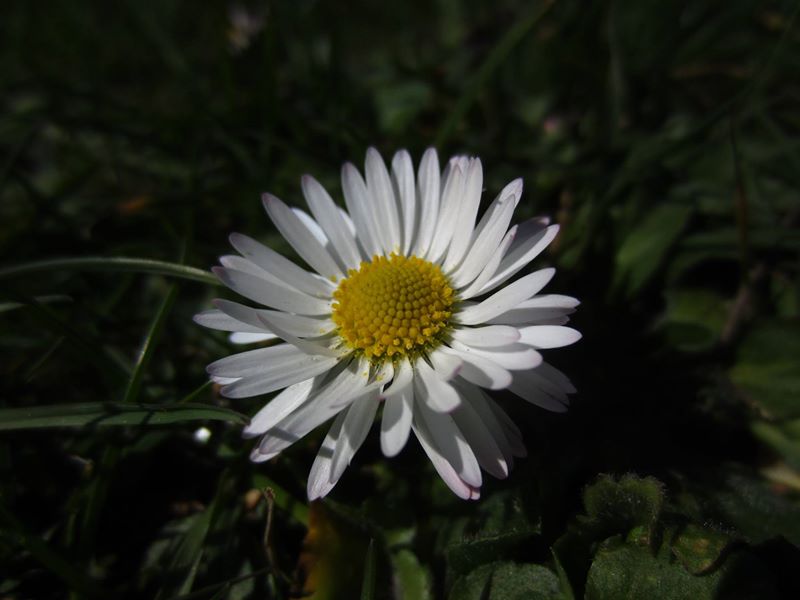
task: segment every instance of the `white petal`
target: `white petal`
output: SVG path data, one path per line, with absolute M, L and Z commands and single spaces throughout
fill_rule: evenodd
M 527 451 L 524 444 L 522 435 L 518 427 L 502 408 L 495 402 L 491 400 L 487 395 L 480 390 L 478 390 L 484 397 L 486 401 L 486 405 L 492 412 L 502 426 L 508 440 L 511 445 L 514 456 L 523 457 L 527 455 Z
M 494 325 L 485 327 L 469 328 L 467 327 L 454 330 L 452 334 L 453 339 L 468 345 L 482 347 L 491 347 L 508 345 L 520 340 L 520 332 L 517 328 L 499 325 Z
M 290 333 L 279 325 L 276 319 L 273 319 L 261 312 L 258 317 L 264 324 L 269 329 L 285 341 L 295 346 L 305 353 L 309 355 L 336 357 L 340 357 L 349 352 L 345 349 L 335 349 L 327 345 L 326 342 L 317 343 L 302 339 Z
M 452 413 L 453 419 L 469 445 L 473 451 L 478 462 L 482 468 L 497 478 L 502 479 L 508 476 L 508 466 L 503 453 L 494 437 L 487 426 L 469 402 L 463 402 L 461 406 Z
M 399 363 L 399 367 L 394 374 L 394 377 L 391 383 L 383 392 L 382 397 L 385 398 L 401 393 L 404 388 L 412 384 L 414 372 L 413 368 L 408 360 L 404 360 Z
M 385 456 L 390 457 L 397 455 L 406 444 L 410 430 L 413 413 L 412 409 L 413 403 L 413 382 L 412 378 L 407 378 L 404 385 L 397 387 L 393 382 L 391 395 L 386 395 L 381 424 L 381 447 Z M 412 372 L 409 364 L 408 371 Z
M 268 214 L 279 231 L 295 250 L 312 268 L 325 277 L 338 277 L 344 274 L 341 268 L 318 238 L 318 234 L 300 219 L 297 213 L 271 194 L 264 194 L 261 199 Z
M 210 309 L 194 315 L 193 320 L 198 324 L 211 329 L 232 332 L 246 332 L 256 334 L 267 334 L 263 325 L 256 326 L 236 319 L 217 309 Z
M 371 203 L 364 180 L 352 164 L 348 163 L 343 166 L 341 177 L 346 206 L 357 231 L 357 239 L 362 246 L 369 259 L 376 254 L 382 254 L 382 247 L 378 231 L 374 220 Z
M 221 311 L 238 322 L 246 323 L 250 327 L 264 331 L 267 327 L 258 315 L 263 315 L 278 324 L 280 328 L 300 337 L 318 337 L 331 332 L 337 326 L 329 319 L 323 319 L 306 316 L 290 314 L 285 312 L 262 309 L 256 309 L 230 301 L 218 299 L 212 302 Z
M 365 166 L 366 183 L 368 192 L 374 203 L 374 215 L 376 224 L 380 233 L 380 240 L 386 253 L 397 252 L 401 250 L 401 232 L 397 205 L 390 177 L 382 157 L 375 148 L 371 147 L 367 151 Z
M 496 253 L 506 233 L 516 205 L 517 197 L 513 194 L 505 194 L 498 197 L 487 210 L 476 229 L 474 240 L 461 265 L 451 276 L 454 285 L 458 288 L 464 287 L 475 279 L 485 267 L 492 256 Z
M 220 256 L 219 261 L 221 265 L 229 269 L 241 271 L 267 281 L 272 284 L 292 289 L 296 289 L 284 281 L 277 278 L 248 259 L 235 255 Z
M 213 382 L 218 384 L 222 386 L 230 384 L 236 382 L 241 378 L 236 377 L 230 378 L 232 377 L 221 377 L 212 375 L 210 378 Z
M 239 271 L 219 267 L 215 267 L 211 270 L 224 284 L 246 298 L 274 308 L 291 312 L 308 315 L 329 315 L 331 311 L 331 302 L 312 297 L 299 291 L 295 291 L 272 284 L 253 275 Z
M 497 418 L 492 410 L 488 405 L 490 403 L 494 404 L 493 400 L 488 398 L 480 389 L 468 383 L 460 382 L 456 384 L 466 403 L 474 410 L 497 444 L 505 459 L 509 470 L 513 467 L 515 453 L 506 431 Z
M 351 461 L 353 456 L 363 443 L 372 425 L 378 405 L 377 389 L 367 394 L 360 396 L 349 406 L 341 432 L 336 444 L 332 462 L 330 478 L 332 482 L 337 481 Z
M 271 333 L 261 333 L 239 332 L 232 332 L 229 337 L 229 341 L 234 344 L 242 344 L 240 345 L 258 343 L 278 339 L 278 337 Z
M 530 388 L 534 388 L 542 391 L 565 405 L 569 405 L 569 399 L 565 390 L 560 386 L 541 374 L 539 367 L 527 371 L 514 373 L 514 379 L 520 385 Z
M 307 400 L 313 388 L 314 379 L 310 378 L 299 383 L 289 386 L 273 398 L 252 417 L 249 423 L 243 430 L 243 437 L 248 438 L 263 434 L 274 426 Z
M 544 228 L 541 220 L 533 219 L 518 226 L 514 242 L 501 262 L 492 278 L 480 289 L 479 294 L 487 293 L 507 280 L 527 265 L 547 247 L 557 234 L 559 229 L 559 225 L 554 225 Z
M 490 348 L 479 348 L 463 344 L 459 342 L 453 341 L 452 346 L 455 350 L 460 350 L 466 353 L 489 359 L 504 368 L 510 370 L 520 370 L 533 368 L 541 364 L 542 360 L 541 354 L 532 348 L 518 343 L 500 347 Z
M 301 186 L 308 205 L 314 217 L 324 231 L 332 246 L 346 268 L 357 268 L 361 260 L 355 239 L 348 224 L 342 216 L 341 212 L 323 186 L 315 179 L 309 175 L 304 175 L 301 179 Z
M 536 348 L 543 349 L 556 348 L 566 346 L 574 343 L 581 339 L 582 335 L 576 330 L 570 327 L 546 325 L 535 325 L 520 328 L 520 343 L 528 344 Z
M 348 403 L 362 394 L 366 383 L 366 377 L 362 374 L 365 367 L 361 362 L 354 361 L 319 390 L 313 391 L 309 400 L 265 433 L 261 441 L 251 454 L 251 460 L 260 461 L 268 460 L 344 409 Z
M 247 377 L 264 373 L 274 369 L 281 369 L 304 356 L 300 350 L 289 344 L 279 344 L 274 346 L 255 349 L 231 355 L 213 362 L 206 367 L 206 371 L 211 375 L 225 377 Z
M 470 160 L 464 179 L 462 195 L 459 202 L 454 231 L 443 265 L 445 272 L 449 272 L 460 264 L 468 251 L 474 228 L 483 187 L 483 174 L 481 160 L 477 158 Z
M 424 423 L 433 441 L 444 457 L 453 467 L 461 479 L 470 486 L 480 487 L 482 482 L 480 467 L 474 453 L 463 434 L 455 423 L 451 415 L 431 410 L 425 403 L 418 402 L 415 408 L 415 414 L 420 416 L 420 420 Z
M 320 374 L 332 368 L 338 362 L 338 358 L 312 355 L 300 355 L 295 361 L 281 369 L 270 369 L 257 375 L 245 377 L 229 385 L 222 388 L 221 392 L 223 396 L 230 398 L 242 398 L 269 393 Z
M 446 350 L 452 352 L 463 360 L 463 364 L 459 372 L 459 376 L 471 383 L 484 388 L 493 389 L 503 389 L 509 386 L 512 380 L 512 374 L 507 370 L 488 358 L 478 355 L 473 352 L 466 352 L 452 348 Z
M 412 425 L 413 430 L 422 447 L 439 475 L 447 486 L 459 497 L 466 500 L 479 498 L 479 488 L 471 486 L 463 481 L 453 467 L 444 457 L 441 452 L 435 445 L 430 434 L 422 423 Z
M 331 475 L 332 458 L 336 443 L 340 436 L 342 427 L 345 417 L 345 413 L 343 412 L 337 416 L 332 425 L 318 452 L 309 474 L 307 485 L 307 494 L 309 502 L 326 496 L 334 487 L 338 480 L 331 481 Z
M 326 298 L 330 297 L 334 286 L 330 281 L 304 270 L 288 259 L 268 247 L 245 235 L 234 233 L 229 238 L 231 245 L 240 253 L 277 280 L 298 290 L 313 296 Z
M 533 375 L 533 371 L 520 371 L 514 373 L 514 379 L 508 389 L 518 396 L 529 402 L 547 410 L 555 412 L 563 412 L 567 410 L 569 400 L 557 398 L 547 392 L 537 385 L 539 379 Z
M 412 246 L 416 224 L 416 197 L 414 176 L 412 160 L 408 152 L 400 149 L 394 156 L 392 162 L 392 178 L 396 196 L 398 200 L 398 205 L 400 209 L 402 238 L 402 254 L 409 255 Z
M 548 283 L 555 273 L 555 269 L 549 268 L 540 270 L 525 276 L 505 287 L 478 304 L 464 309 L 456 316 L 459 323 L 470 325 L 484 323 L 490 319 L 509 310 L 537 293 Z
M 490 320 L 491 323 L 506 324 L 544 324 L 543 321 L 561 320 L 576 310 L 573 308 L 549 307 L 542 305 L 541 298 L 547 298 L 548 295 L 534 297 L 521 303 L 510 310 Z M 565 295 L 561 298 L 567 298 Z
M 461 358 L 451 353 L 445 352 L 440 348 L 430 353 L 430 359 L 433 369 L 439 378 L 444 381 L 448 381 L 455 377 L 459 372 L 462 366 L 463 362 Z
M 455 389 L 448 383 L 442 380 L 436 373 L 423 359 L 418 359 L 414 367 L 415 374 L 414 381 L 414 394 L 417 399 L 427 404 L 432 410 L 440 412 L 447 412 L 452 410 L 460 404 L 461 400 Z
M 438 262 L 444 255 L 449 245 L 456 227 L 460 201 L 463 195 L 465 174 L 464 169 L 467 165 L 459 158 L 452 158 L 448 164 L 448 170 L 445 177 L 439 210 L 439 215 L 431 243 L 424 258 L 432 262 Z
M 562 372 L 548 363 L 544 362 L 536 369 L 538 374 L 546 378 L 557 386 L 566 393 L 571 394 L 577 391 L 575 387 L 567 376 Z
M 434 148 L 429 148 L 422 157 L 419 167 L 417 181 L 417 194 L 420 204 L 417 235 L 414 241 L 414 254 L 418 256 L 425 256 L 432 241 L 439 213 L 441 188 L 440 187 L 440 170 L 438 156 Z
M 489 258 L 485 266 L 473 282 L 459 292 L 459 296 L 464 300 L 472 298 L 478 295 L 481 289 L 490 278 L 495 274 L 502 259 L 515 238 L 517 226 L 513 226 L 506 234 L 497 249 Z

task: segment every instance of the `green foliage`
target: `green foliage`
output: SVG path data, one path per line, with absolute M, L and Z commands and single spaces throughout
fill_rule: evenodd
M 180 0 L 107 2 L 6 2 L 0 31 L 0 596 L 11 598 L 290 598 L 313 592 L 317 597 L 428 600 L 436 598 L 798 598 L 800 550 L 800 161 L 798 5 L 787 0 L 558 2 L 449 0 L 403 3 L 253 2 L 202 4 Z M 559 268 L 549 290 L 581 299 L 573 323 L 584 335 L 579 345 L 547 356 L 573 379 L 579 391 L 566 415 L 553 415 L 496 393 L 521 430 L 529 451 L 505 481 L 486 481 L 479 502 L 454 500 L 413 440 L 395 460 L 384 459 L 373 431 L 328 501 L 308 505 L 304 481 L 322 438 L 317 431 L 268 464 L 252 465 L 240 426 L 266 399 L 228 402 L 208 380 L 204 365 L 235 350 L 222 333 L 200 329 L 190 318 L 225 291 L 207 268 L 229 250 L 226 236 L 240 230 L 291 256 L 292 250 L 265 218 L 258 197 L 265 190 L 302 207 L 299 176 L 311 172 L 340 202 L 339 169 L 344 161 L 360 163 L 369 144 L 385 155 L 406 147 L 415 159 L 431 144 L 445 157 L 464 152 L 482 157 L 487 202 L 512 178 L 523 177 L 526 188 L 514 221 L 545 214 L 561 225 L 559 236 L 537 263 Z
M 455 582 L 449 597 L 458 600 L 556 600 L 563 597 L 560 592 L 558 578 L 547 568 L 533 564 L 522 565 L 509 562 L 495 562 L 486 564 L 463 576 Z

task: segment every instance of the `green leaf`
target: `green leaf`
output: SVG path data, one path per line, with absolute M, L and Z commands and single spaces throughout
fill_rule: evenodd
M 487 498 L 470 522 L 465 524 L 458 541 L 450 542 L 446 550 L 448 566 L 456 574 L 467 573 L 479 565 L 496 561 L 502 558 L 510 558 L 516 552 L 524 548 L 532 538 L 540 534 L 541 530 L 538 518 L 532 521 L 516 495 L 509 493 L 497 493 Z
M 706 573 L 716 566 L 725 550 L 729 547 L 733 540 L 725 534 L 692 524 L 688 524 L 671 540 L 671 548 L 673 553 L 690 573 L 697 575 Z
M 616 254 L 614 279 L 611 288 L 629 296 L 633 296 L 649 281 L 663 262 L 667 254 L 683 230 L 692 212 L 691 207 L 678 204 L 662 204 L 648 213 L 645 219 L 627 236 Z
M 647 537 L 648 543 L 653 541 L 656 526 L 661 513 L 664 500 L 663 485 L 653 477 L 642 478 L 632 475 L 627 475 L 616 481 L 611 476 L 603 475 L 584 491 L 584 502 L 588 518 L 583 518 L 599 539 L 615 534 L 627 535 L 633 529 L 639 527 Z
M 562 598 L 558 577 L 547 568 L 536 564 L 521 564 L 500 561 L 483 565 L 456 580 L 448 596 L 449 600 L 554 600 Z
M 180 264 L 151 259 L 124 257 L 72 257 L 68 258 L 52 259 L 31 262 L 0 268 L 0 279 L 12 278 L 39 272 L 72 270 L 79 271 L 96 271 L 129 272 L 164 275 L 203 283 L 216 286 L 220 285 L 219 281 L 209 272 Z
M 727 312 L 727 303 L 724 298 L 713 292 L 701 289 L 682 289 L 680 290 L 667 290 L 665 294 L 667 305 L 662 327 L 668 341 L 679 350 L 686 352 L 696 352 L 708 350 L 715 345 L 725 324 Z
M 248 417 L 242 414 L 226 408 L 196 403 L 170 404 L 133 404 L 114 402 L 95 402 L 89 403 L 51 405 L 20 408 L 0 409 L 0 430 L 13 430 L 56 427 L 89 427 L 113 425 L 121 426 L 144 425 L 163 425 L 195 420 L 213 420 L 228 421 L 243 424 L 248 422 Z
M 800 507 L 791 497 L 781 494 L 768 483 L 746 468 L 733 464 L 719 465 L 716 474 L 690 487 L 687 501 L 699 502 L 699 518 L 709 519 L 734 529 L 751 543 L 760 543 L 781 536 L 800 547 Z
M 394 576 L 398 588 L 397 595 L 397 600 L 429 600 L 433 598 L 431 587 L 431 574 L 419 561 L 416 555 L 405 548 L 392 555 L 392 564 Z
M 715 600 L 719 598 L 733 598 L 759 600 L 780 597 L 771 580 L 772 575 L 761 562 L 748 553 L 738 553 L 725 561 L 724 567 L 701 576 L 693 575 L 678 562 L 672 561 L 669 550 L 665 549 L 655 555 L 645 547 L 618 543 L 604 545 L 597 553 L 588 575 L 585 598 L 589 600 L 617 600 L 625 598 L 657 598 L 661 600 Z
M 163 575 L 163 582 L 156 600 L 170 598 L 176 595 L 187 594 L 192 589 L 199 565 L 205 549 L 206 539 L 218 515 L 218 508 L 222 503 L 222 497 L 228 495 L 230 486 L 227 472 L 223 472 L 218 481 L 214 498 L 210 505 L 201 513 L 188 517 L 190 524 L 184 535 L 176 541 L 167 570 Z
M 800 404 L 796 401 L 800 394 L 800 324 L 793 320 L 777 320 L 763 323 L 755 327 L 742 342 L 737 362 L 730 372 L 731 379 L 761 410 L 765 416 L 776 419 L 796 417 L 800 416 Z
M 797 470 L 800 470 L 800 437 L 797 430 L 800 419 L 778 424 L 772 424 L 762 421 L 758 421 L 751 424 L 751 429 L 756 437 L 782 456 L 787 463 Z

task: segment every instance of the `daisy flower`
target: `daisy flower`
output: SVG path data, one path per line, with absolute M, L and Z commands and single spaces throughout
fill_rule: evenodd
M 341 177 L 346 210 L 340 209 L 325 189 L 311 175 L 302 177 L 302 189 L 310 214 L 265 193 L 262 202 L 272 222 L 309 268 L 305 268 L 247 236 L 233 233 L 229 239 L 239 256 L 223 256 L 213 273 L 227 286 L 250 301 L 269 308 L 255 308 L 227 300 L 215 300 L 215 309 L 198 314 L 194 321 L 209 328 L 231 332 L 233 342 L 276 340 L 273 344 L 226 357 L 207 366 L 225 397 L 236 399 L 278 392 L 251 420 L 243 435 L 260 438 L 250 457 L 257 462 L 269 460 L 325 422 L 333 420 L 310 471 L 307 488 L 309 500 L 325 496 L 334 487 L 366 437 L 380 409 L 380 447 L 388 458 L 402 451 L 412 431 L 444 482 L 462 499 L 478 499 L 484 470 L 499 479 L 507 476 L 515 458 L 526 455 L 520 430 L 484 390 L 507 390 L 544 409 L 564 412 L 575 389 L 565 375 L 542 360 L 540 350 L 573 344 L 581 335 L 565 325 L 579 301 L 565 295 L 539 294 L 555 273 L 553 268 L 540 269 L 509 282 L 553 240 L 559 227 L 539 217 L 508 228 L 523 190 L 520 178 L 509 183 L 478 218 L 484 179 L 480 159 L 454 156 L 441 171 L 436 150 L 426 150 L 415 175 L 410 155 L 402 149 L 393 156 L 390 172 L 377 150 L 367 150 L 364 178 L 352 164 L 344 164 Z

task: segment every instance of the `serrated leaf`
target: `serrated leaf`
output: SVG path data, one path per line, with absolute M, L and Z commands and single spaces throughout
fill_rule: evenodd
M 539 521 L 532 522 L 516 496 L 510 493 L 497 493 L 488 498 L 469 522 L 465 523 L 461 539 L 448 545 L 446 552 L 448 567 L 456 574 L 465 573 L 484 563 L 494 562 L 502 558 L 509 558 L 541 531 Z
M 654 536 L 654 531 L 661 513 L 664 500 L 663 485 L 653 477 L 641 478 L 628 474 L 617 481 L 609 475 L 604 475 L 584 491 L 584 503 L 588 517 L 584 519 L 600 538 L 615 534 L 627 535 L 634 528 L 641 527 L 649 542 Z
M 671 560 L 668 550 L 654 555 L 649 549 L 635 545 L 617 543 L 603 546 L 597 553 L 588 575 L 585 596 L 586 600 L 610 600 L 648 598 L 657 598 L 661 600 L 715 600 L 719 598 L 736 598 L 757 600 L 779 598 L 778 594 L 771 580 L 771 572 L 758 560 L 748 553 L 739 553 L 725 560 L 724 567 L 701 576 L 692 574 L 678 562 Z
M 483 565 L 458 579 L 454 584 L 448 596 L 449 600 L 554 600 L 562 598 L 558 577 L 547 568 L 536 564 L 522 564 L 500 561 Z
M 710 571 L 719 561 L 723 553 L 733 541 L 730 537 L 722 533 L 692 524 L 688 524 L 677 533 L 670 543 L 672 551 L 686 569 L 694 575 L 699 575 Z

